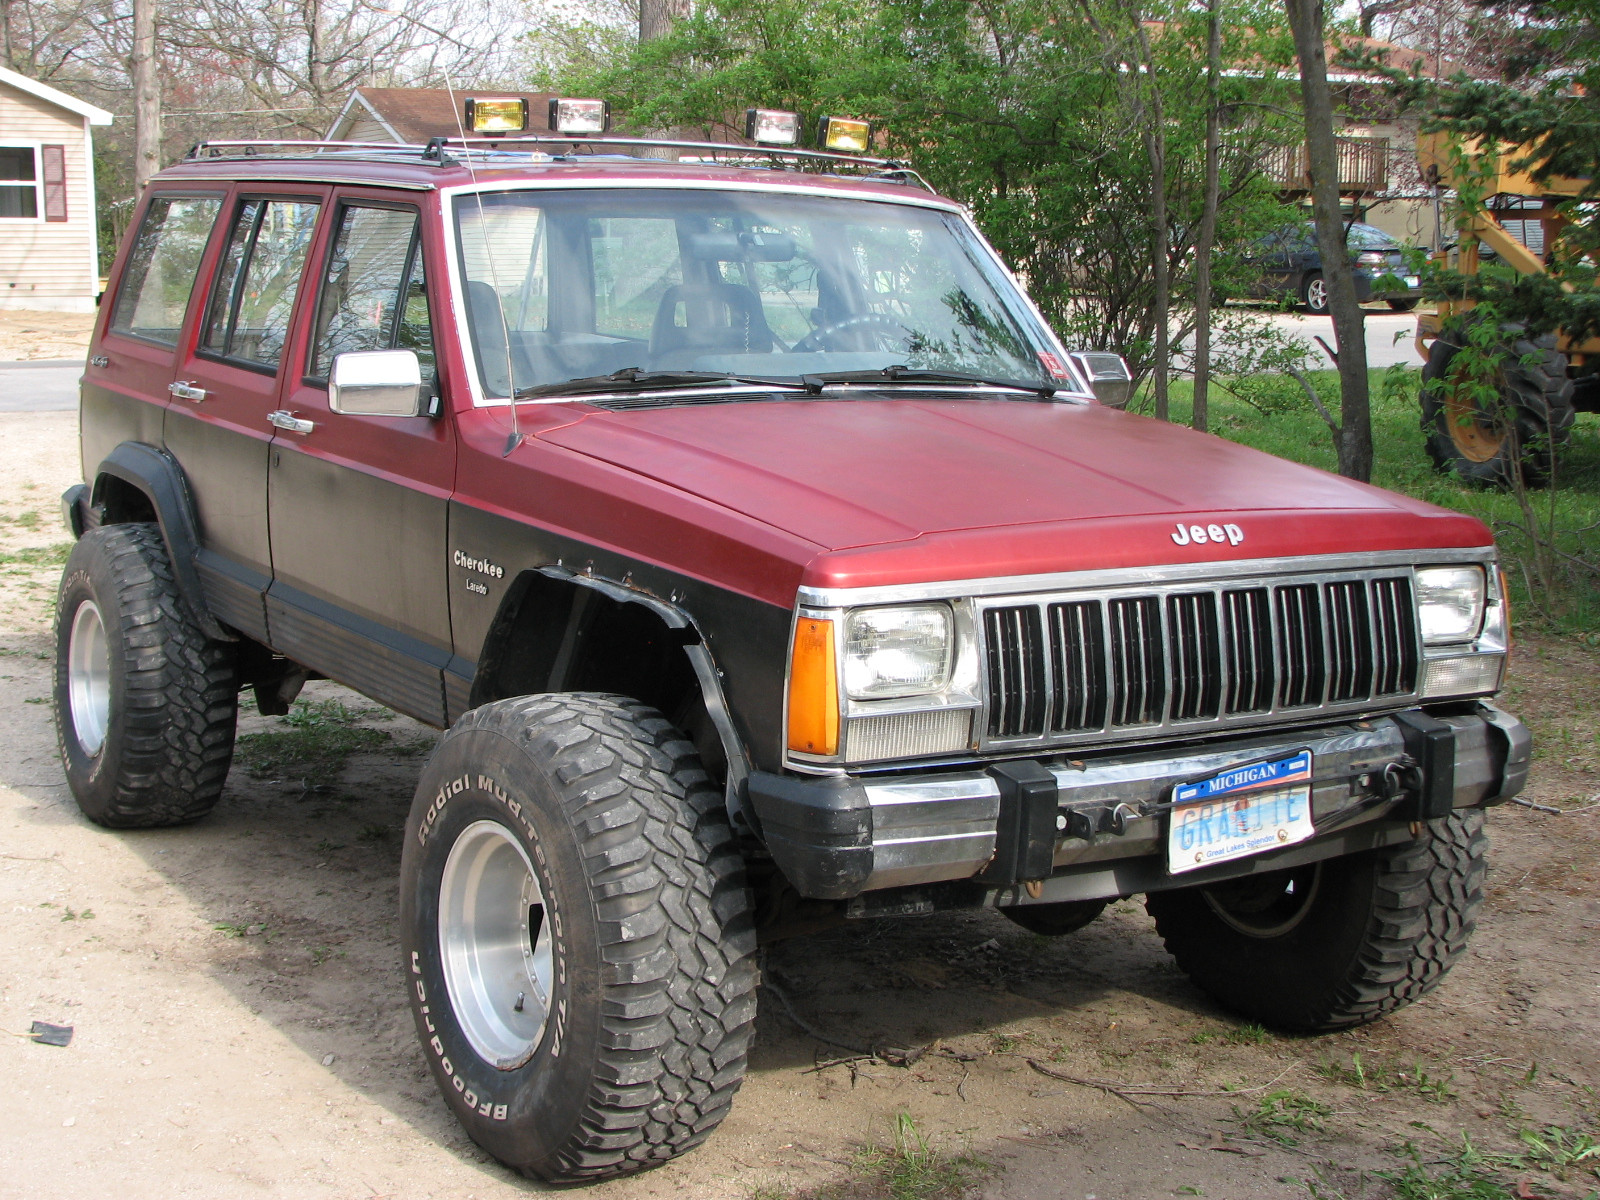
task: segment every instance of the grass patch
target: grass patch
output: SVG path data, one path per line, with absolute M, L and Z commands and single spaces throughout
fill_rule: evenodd
M 353 754 L 381 750 L 393 740 L 388 732 L 359 725 L 359 721 L 383 713 L 380 709 L 347 705 L 337 699 L 315 701 L 297 701 L 288 714 L 278 719 L 278 728 L 239 737 L 236 744 L 236 758 L 253 776 L 264 777 L 283 775 L 326 778 L 337 774 Z
M 41 547 L 29 547 L 7 552 L 0 553 L 0 565 L 45 566 L 60 566 L 64 564 L 74 545 L 70 541 Z
M 1554 527 L 1560 558 L 1561 582 L 1554 594 L 1540 594 L 1533 584 L 1532 543 L 1521 528 L 1523 517 L 1513 494 L 1462 483 L 1455 476 L 1437 473 L 1426 453 L 1420 425 L 1420 371 L 1403 367 L 1371 372 L 1372 421 L 1375 452 L 1373 484 L 1476 517 L 1494 529 L 1512 590 L 1513 607 L 1519 622 L 1533 618 L 1559 632 L 1579 634 L 1600 645 L 1600 414 L 1579 414 L 1561 454 L 1554 487 L 1529 494 L 1537 520 Z M 1291 377 L 1276 375 L 1217 381 L 1210 394 L 1210 425 L 1213 433 L 1272 454 L 1333 472 L 1338 464 L 1329 432 Z M 1192 384 L 1175 378 L 1171 386 L 1170 409 L 1174 423 L 1188 423 L 1192 412 Z M 1338 378 L 1335 371 L 1316 371 L 1308 375 L 1327 407 L 1337 415 L 1339 404 Z
M 876 1189 L 876 1193 L 892 1200 L 951 1200 L 962 1195 L 988 1171 L 987 1164 L 971 1155 L 949 1156 L 930 1147 L 908 1112 L 895 1115 L 892 1145 L 870 1148 L 858 1155 L 856 1167 L 864 1182 Z
M 1245 1132 L 1291 1146 L 1298 1145 L 1298 1134 L 1321 1132 L 1331 1109 L 1326 1105 L 1310 1097 L 1285 1089 L 1280 1089 L 1261 1096 L 1253 1109 L 1242 1109 L 1237 1105 L 1232 1109 Z

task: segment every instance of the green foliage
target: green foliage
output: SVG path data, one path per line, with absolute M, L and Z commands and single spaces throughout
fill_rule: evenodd
M 1178 340 L 1192 324 L 1192 232 L 1200 221 L 1205 91 L 1203 12 L 1172 0 L 1131 7 L 1102 0 L 1003 0 L 979 6 L 962 0 L 708 0 L 666 37 L 640 46 L 625 60 L 570 72 L 561 82 L 583 93 L 611 96 L 630 127 L 708 135 L 734 127 L 751 103 L 799 110 L 811 129 L 823 113 L 860 114 L 881 124 L 883 152 L 908 158 L 937 189 L 964 202 L 1059 333 L 1073 346 L 1122 352 L 1139 373 L 1151 364 L 1155 339 L 1150 164 L 1142 136 L 1152 91 L 1162 98 L 1168 182 L 1165 199 Z M 1225 141 L 1215 287 L 1238 292 L 1251 273 L 1242 258 L 1254 241 L 1284 222 L 1275 188 L 1258 170 L 1264 148 L 1299 140 L 1298 125 L 1280 106 L 1294 104 L 1289 45 L 1281 7 L 1266 0 L 1238 0 L 1228 5 L 1224 59 L 1260 64 L 1260 76 L 1224 79 Z M 1141 69 L 1140 18 L 1165 22 L 1149 41 L 1149 71 Z M 1248 321 L 1240 309 L 1217 313 L 1223 326 Z M 1236 344 L 1250 339 L 1232 330 L 1222 341 Z
M 1257 1136 L 1263 1136 L 1290 1146 L 1298 1145 L 1296 1134 L 1323 1131 L 1325 1118 L 1331 1115 L 1331 1109 L 1319 1101 L 1288 1089 L 1279 1089 L 1261 1096 L 1252 1110 L 1233 1105 L 1234 1115 L 1246 1131 Z
M 1547 1171 L 1565 1180 L 1569 1172 L 1582 1171 L 1600 1179 L 1600 1140 L 1592 1133 L 1555 1126 L 1548 1126 L 1541 1130 L 1520 1129 L 1518 1138 L 1527 1148 L 1522 1157 L 1528 1165 Z
M 930 1147 L 908 1112 L 895 1114 L 892 1145 L 871 1148 L 858 1156 L 857 1167 L 861 1173 L 880 1186 L 891 1200 L 946 1200 L 961 1196 L 988 1171 L 987 1164 L 970 1154 L 952 1157 Z
M 319 701 L 297 701 L 288 714 L 278 719 L 281 727 L 238 737 L 236 755 L 252 774 L 261 777 L 284 774 L 306 779 L 325 779 L 339 772 L 351 755 L 385 748 L 392 740 L 388 732 L 358 725 L 361 720 L 382 712 L 378 709 L 349 706 L 335 698 Z

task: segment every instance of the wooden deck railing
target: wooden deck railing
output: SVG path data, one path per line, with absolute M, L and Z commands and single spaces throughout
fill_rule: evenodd
M 1382 190 L 1389 185 L 1389 139 L 1374 137 L 1336 137 L 1338 157 L 1340 191 L 1348 193 L 1374 192 Z M 1267 153 L 1262 164 L 1266 174 L 1283 189 L 1289 191 L 1308 191 L 1311 185 L 1306 147 L 1302 145 L 1275 148 Z

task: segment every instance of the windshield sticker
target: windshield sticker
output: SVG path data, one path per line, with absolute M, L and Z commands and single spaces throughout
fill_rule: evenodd
M 1216 543 L 1220 544 L 1225 541 L 1231 545 L 1238 546 L 1244 539 L 1244 532 L 1240 526 L 1230 523 L 1224 525 L 1214 524 L 1185 526 L 1179 522 L 1171 536 L 1173 541 L 1179 545 Z

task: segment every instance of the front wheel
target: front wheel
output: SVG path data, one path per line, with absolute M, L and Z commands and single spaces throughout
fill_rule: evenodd
M 1407 844 L 1207 886 L 1149 893 L 1145 903 L 1167 948 L 1190 979 L 1224 1005 L 1249 1018 L 1288 1031 L 1325 1032 L 1369 1022 L 1410 1003 L 1435 988 L 1465 948 L 1481 904 L 1487 842 L 1481 811 L 1468 810 L 1424 824 L 1420 838 Z
M 701 1143 L 723 1119 L 742 1080 L 753 1026 L 756 942 L 744 874 L 720 793 L 712 787 L 691 744 L 657 712 L 620 696 L 549 694 L 502 701 L 469 712 L 441 741 L 423 774 L 408 823 L 402 863 L 402 940 L 411 1004 L 426 1058 L 446 1100 L 476 1142 L 510 1167 L 551 1182 L 589 1181 L 631 1173 L 665 1161 Z

